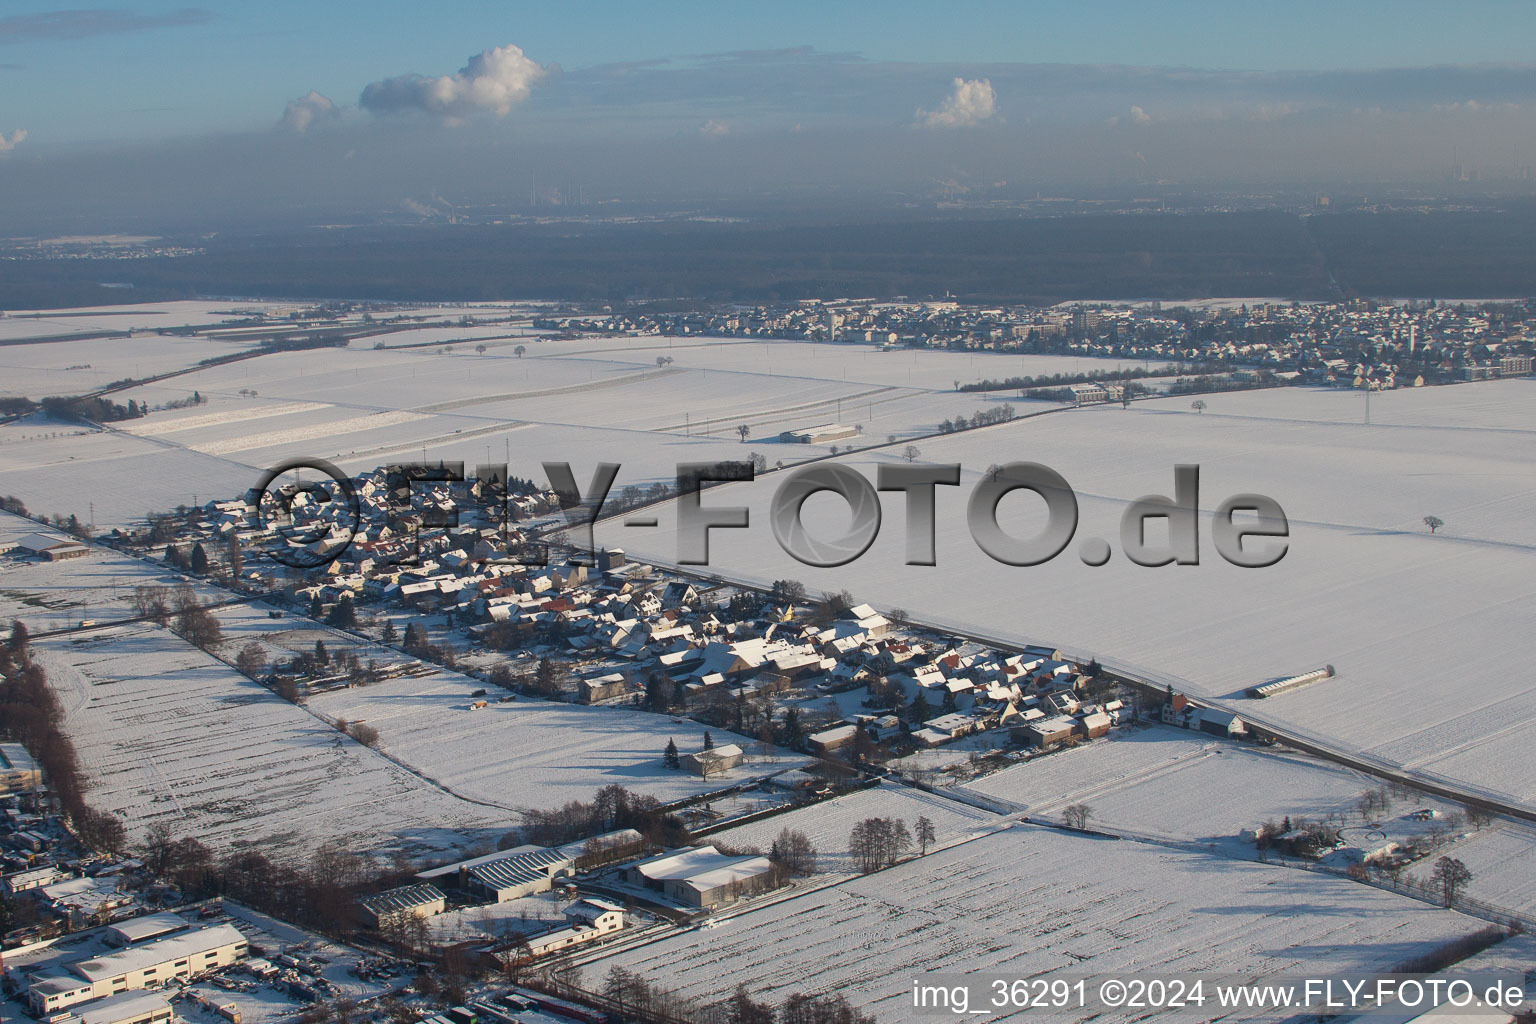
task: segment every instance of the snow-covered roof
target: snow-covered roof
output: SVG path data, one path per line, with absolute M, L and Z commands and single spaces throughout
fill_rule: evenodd
M 702 891 L 756 876 L 770 869 L 771 864 L 767 858 L 759 856 L 733 857 L 720 853 L 712 845 L 665 853 L 636 864 L 635 869 L 646 878 L 653 881 L 680 881 Z
M 231 925 L 221 924 L 184 933 L 70 964 L 68 969 L 80 977 L 92 982 L 109 980 L 116 977 L 244 941 L 244 935 Z

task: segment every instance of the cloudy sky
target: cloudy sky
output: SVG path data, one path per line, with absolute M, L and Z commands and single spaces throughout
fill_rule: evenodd
M 893 189 L 933 182 L 1097 183 L 1427 179 L 1446 174 L 1454 158 L 1513 178 L 1536 157 L 1536 5 L 1520 0 L 1355 0 L 1345 3 L 1120 2 L 657 4 L 400 3 L 393 0 L 63 8 L 16 0 L 0 9 L 0 185 L 38 204 L 119 181 L 124 203 L 145 202 L 157 179 L 221 202 L 262 190 L 297 204 L 359 193 L 385 201 L 449 190 L 493 198 L 499 189 L 525 193 L 535 173 L 619 197 L 659 196 L 669 182 L 681 190 L 754 193 L 794 180 L 810 188 Z

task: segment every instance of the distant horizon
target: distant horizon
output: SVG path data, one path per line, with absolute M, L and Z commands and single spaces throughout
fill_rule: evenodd
M 1081 189 L 1334 187 L 1369 180 L 1423 188 L 1439 199 L 1469 190 L 1536 196 L 1536 69 L 1523 42 L 1536 36 L 1536 6 L 1490 2 L 1447 7 L 1424 0 L 1328 5 L 1310 2 L 1259 12 L 1189 0 L 1149 7 L 1119 1 L 1076 6 L 989 3 L 957 11 L 919 4 L 825 8 L 800 3 L 708 13 L 681 4 L 637 12 L 614 2 L 590 5 L 578 30 L 555 9 L 511 12 L 496 3 L 466 2 L 428 12 L 346 2 L 319 6 L 282 1 L 256 9 L 225 3 L 166 11 L 123 4 L 61 11 L 29 1 L 0 18 L 0 167 L 0 216 L 10 225 L 46 224 L 50 233 L 94 231 L 131 217 L 156 234 L 192 220 L 204 231 L 255 224 L 327 223 L 346 218 L 431 218 L 464 203 L 704 202 L 730 209 L 818 195 L 852 203 L 975 201 L 1074 184 Z

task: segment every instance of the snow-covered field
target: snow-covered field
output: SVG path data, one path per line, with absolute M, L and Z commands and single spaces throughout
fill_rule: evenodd
M 669 801 L 728 787 L 754 776 L 805 763 L 805 757 L 780 751 L 762 752 L 757 744 L 742 742 L 748 756 L 742 765 L 704 780 L 688 772 L 665 769 L 661 759 L 669 738 L 684 752 L 701 748 L 705 729 L 696 723 L 622 708 L 591 707 L 524 698 L 470 711 L 471 694 L 485 683 L 441 670 L 427 677 L 390 680 L 360 688 L 334 691 L 311 698 L 307 706 L 326 717 L 365 722 L 379 731 L 383 751 L 460 795 L 508 809 L 556 808 L 572 800 L 588 801 L 599 788 L 613 783 Z
M 97 545 L 87 556 L 50 563 L 28 558 L 0 556 L 0 621 L 23 620 L 32 633 L 75 627 L 83 618 L 105 621 L 130 617 L 136 614 L 132 604 L 134 588 L 143 584 L 174 588 L 183 578 L 157 565 Z M 40 532 L 50 536 L 63 536 L 59 532 L 6 512 L 0 512 L 0 543 L 12 543 L 27 533 Z M 214 588 L 195 584 L 194 589 L 203 600 L 220 600 L 228 596 Z
M 963 384 L 1017 377 L 1146 369 L 1142 362 L 1079 356 L 903 349 L 886 351 L 868 343 L 816 343 L 781 340 L 697 338 L 653 336 L 621 339 L 582 339 L 576 342 L 543 342 L 537 354 L 590 357 L 599 354 L 616 362 L 653 363 L 656 355 L 671 356 L 680 365 L 724 371 L 930 389 L 950 389 L 956 381 Z
M 933 824 L 937 839 L 930 851 L 964 838 L 983 834 L 1000 826 L 1001 819 L 995 814 L 939 796 L 889 783 L 708 835 L 707 841 L 739 848 L 752 846 L 766 853 L 781 830 L 786 828 L 803 832 L 816 850 L 818 873 L 852 872 L 858 870 L 849 853 L 850 829 L 858 822 L 871 817 L 893 817 L 903 821 L 915 838 L 915 821 L 926 816 Z
M 125 379 L 149 376 L 178 370 L 206 359 L 230 355 L 251 348 L 251 342 L 150 335 L 136 337 L 58 341 L 0 346 L 0 396 L 25 396 L 35 400 L 54 395 L 80 395 Z
M 1049 972 L 1096 975 L 1192 973 L 1256 976 L 1279 974 L 1330 976 L 1353 970 L 1384 970 L 1480 926 L 1480 922 L 1343 879 L 1124 841 L 1098 840 L 1020 825 L 861 878 L 748 912 L 644 946 L 621 950 L 586 967 L 589 976 L 600 977 L 614 964 L 709 1002 L 744 982 L 755 997 L 777 1003 L 794 992 L 839 992 L 886 1023 L 920 1018 L 910 1005 L 912 980 L 921 974 L 986 972 L 1026 977 Z M 1086 1019 L 1096 1011 L 1052 1019 Z
M 1472 873 L 1472 879 L 1467 885 L 1467 894 L 1496 906 L 1512 909 L 1530 915 L 1536 912 L 1536 828 L 1527 822 L 1497 821 L 1493 826 L 1469 833 L 1466 838 L 1439 851 L 1463 861 Z M 1429 869 L 1427 865 L 1418 873 L 1428 875 Z
M 1239 744 L 1176 728 L 1150 726 L 1131 730 L 1116 730 L 1103 740 L 1052 753 L 969 782 L 962 789 L 1014 803 L 1031 814 L 1053 818 L 1068 804 L 1085 803 L 1093 809 L 1091 823 L 1182 839 L 1234 837 L 1240 830 L 1287 817 L 1317 819 L 1349 808 L 1364 791 L 1380 786 L 1379 781 L 1347 769 L 1281 750 Z
M 871 549 L 851 564 L 823 571 L 802 565 L 780 550 L 766 521 L 775 478 L 710 490 L 706 505 L 750 507 L 753 529 L 711 531 L 711 568 L 727 576 L 760 582 L 797 577 L 813 591 L 850 589 L 856 598 L 964 631 L 1056 646 L 1135 671 L 1195 695 L 1227 699 L 1241 713 L 1436 777 L 1536 803 L 1536 692 L 1521 642 L 1536 589 L 1536 492 L 1527 449 L 1536 428 L 1536 380 L 1511 380 L 1429 390 L 1393 392 L 1373 399 L 1373 426 L 1347 421 L 1361 397 L 1347 392 L 1284 391 L 1214 396 L 1203 416 L 1178 399 L 1078 410 L 921 442 L 923 461 L 962 463 L 962 486 L 937 488 L 937 568 L 905 567 L 903 495 L 883 495 L 884 527 Z M 992 561 L 968 536 L 965 502 L 988 463 L 1040 461 L 1062 473 L 1079 495 L 1078 537 L 1119 537 L 1119 520 L 1130 500 L 1171 491 L 1176 463 L 1201 466 L 1201 565 L 1140 568 L 1118 554 L 1100 569 L 1083 564 L 1074 545 L 1048 564 L 1020 569 Z M 1251 491 L 1271 496 L 1286 510 L 1292 531 L 1287 556 L 1269 569 L 1241 569 L 1219 559 L 1210 541 L 1210 513 L 1225 497 Z M 674 517 L 665 508 L 655 533 L 600 529 L 598 538 L 651 561 L 676 560 Z M 1242 698 L 1244 687 L 1326 664 L 1337 667 L 1336 679 L 1262 702 Z M 846 506 L 825 494 L 805 503 L 807 529 L 832 537 L 847 527 Z M 1034 536 L 1044 522 L 1037 505 L 1018 495 L 1003 501 L 999 519 L 1015 536 Z M 843 457 L 868 478 L 897 454 Z M 1434 537 L 1419 522 L 1431 513 L 1448 524 Z M 1438 425 L 1437 421 L 1470 418 L 1478 425 Z
M 348 738 L 303 709 L 287 703 L 169 632 L 151 624 L 94 631 L 76 638 L 35 641 L 34 652 L 66 710 L 65 723 L 90 784 L 88 798 L 94 806 L 120 814 L 135 839 L 156 822 L 167 821 L 178 836 L 192 835 L 220 849 L 251 842 L 270 854 L 303 854 L 325 840 L 340 840 L 359 850 L 402 850 L 419 858 L 496 838 L 516 823 L 514 814 L 459 799 Z

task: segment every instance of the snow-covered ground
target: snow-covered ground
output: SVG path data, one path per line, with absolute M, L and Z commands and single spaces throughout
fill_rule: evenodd
M 1536 803 L 1536 692 L 1521 640 L 1536 587 L 1536 479 L 1529 471 L 1528 443 L 1536 430 L 1536 381 L 1522 379 L 1386 394 L 1373 398 L 1371 427 L 1346 418 L 1362 411 L 1358 394 L 1294 390 L 1213 396 L 1203 416 L 1177 398 L 1073 411 L 921 442 L 921 460 L 963 464 L 962 486 L 937 488 L 937 567 L 905 566 L 903 495 L 883 494 L 884 528 L 860 559 L 835 569 L 807 568 L 780 550 L 766 519 L 777 477 L 710 490 L 705 505 L 751 508 L 753 529 L 711 531 L 711 569 L 756 583 L 796 577 L 813 591 L 849 589 L 856 598 L 962 631 L 1050 645 L 1132 670 L 1191 694 L 1228 700 L 1242 714 L 1506 798 Z M 1047 564 L 1022 569 L 994 562 L 976 546 L 966 528 L 966 500 L 989 463 L 1040 461 L 1062 473 L 1079 495 L 1078 537 L 1118 538 L 1120 517 L 1132 499 L 1171 492 L 1175 464 L 1201 465 L 1201 565 L 1140 568 L 1118 554 L 1100 569 L 1083 564 L 1074 545 Z M 1218 557 L 1210 540 L 1210 514 L 1228 495 L 1255 492 L 1271 496 L 1287 512 L 1291 533 L 1287 556 L 1269 569 L 1239 569 Z M 662 509 L 660 528 L 642 535 L 614 526 L 599 529 L 599 539 L 647 560 L 675 561 L 678 549 L 672 510 Z M 1262 702 L 1243 698 L 1246 686 L 1333 664 L 1337 678 Z M 812 534 L 834 537 L 847 527 L 846 505 L 822 494 L 805 503 L 805 521 Z M 1000 505 L 1001 525 L 1018 537 L 1034 536 L 1044 523 L 1037 503 L 1012 495 Z M 901 458 L 895 452 L 841 458 L 872 480 L 879 464 Z M 1431 513 L 1449 524 L 1432 537 L 1419 520 Z
M 136 616 L 132 602 L 134 589 L 141 585 L 177 587 L 184 579 L 167 568 L 96 545 L 86 556 L 55 562 L 44 562 L 28 557 L 0 556 L 0 621 L 23 620 L 32 634 L 77 626 L 81 618 L 105 621 Z M 8 513 L 0 512 L 0 543 L 8 544 L 31 532 L 63 537 L 61 532 Z M 192 585 L 202 600 L 223 600 L 229 595 L 203 583 Z
M 74 742 L 90 786 L 87 799 L 95 806 L 121 815 L 135 838 L 157 821 L 220 848 L 251 842 L 266 851 L 303 854 L 326 840 L 340 840 L 359 850 L 398 850 L 420 858 L 497 838 L 517 823 L 512 813 L 458 798 L 341 734 L 306 710 L 289 704 L 168 631 L 152 625 L 135 625 L 33 643 L 34 655 L 65 708 L 65 729 Z
M 747 756 L 741 765 L 707 779 L 663 766 L 663 751 L 671 738 L 683 752 L 701 748 L 705 729 L 695 722 L 623 708 L 592 707 L 524 698 L 471 711 L 472 693 L 486 684 L 450 672 L 438 671 L 423 677 L 388 680 L 363 687 L 332 691 L 309 699 L 308 707 L 328 718 L 365 722 L 379 731 L 383 751 L 460 795 L 511 810 L 557 808 L 572 800 L 589 801 L 599 788 L 613 783 L 669 801 L 727 788 L 753 777 L 805 763 L 806 757 L 776 750 L 764 752 L 758 743 L 741 740 Z
M 1031 814 L 1052 818 L 1068 804 L 1085 803 L 1093 809 L 1092 823 L 1187 839 L 1235 836 L 1243 828 L 1256 828 L 1270 818 L 1319 818 L 1350 807 L 1364 791 L 1380 786 L 1379 781 L 1352 771 L 1285 751 L 1236 743 L 1185 730 L 1156 725 L 1113 731 L 1102 740 L 1051 753 L 977 779 L 962 789 L 1011 802 Z
M 915 839 L 917 818 L 926 816 L 934 826 L 936 840 L 930 850 L 952 843 L 961 838 L 976 836 L 1000 827 L 1000 816 L 953 800 L 890 783 L 884 784 L 709 835 L 707 841 L 737 848 L 754 847 L 767 853 L 781 830 L 789 829 L 803 832 L 816 850 L 818 873 L 856 872 L 849 850 L 850 831 L 856 823 L 870 817 L 894 817 L 904 822 Z
M 1100 840 L 1020 825 L 861 878 L 724 919 L 708 929 L 686 931 L 658 942 L 617 951 L 586 968 L 599 977 L 616 964 L 692 996 L 711 1001 L 743 982 L 756 998 L 778 1003 L 793 992 L 839 992 L 886 1023 L 920 1018 L 910 1005 L 912 979 L 929 973 L 998 972 L 1022 978 L 1050 972 L 1097 975 L 1191 972 L 1259 977 L 1277 974 L 1328 976 L 1355 970 L 1384 970 L 1481 926 L 1480 922 L 1340 878 L 1122 841 Z M 1050 1019 L 1088 1019 L 1093 1011 Z

